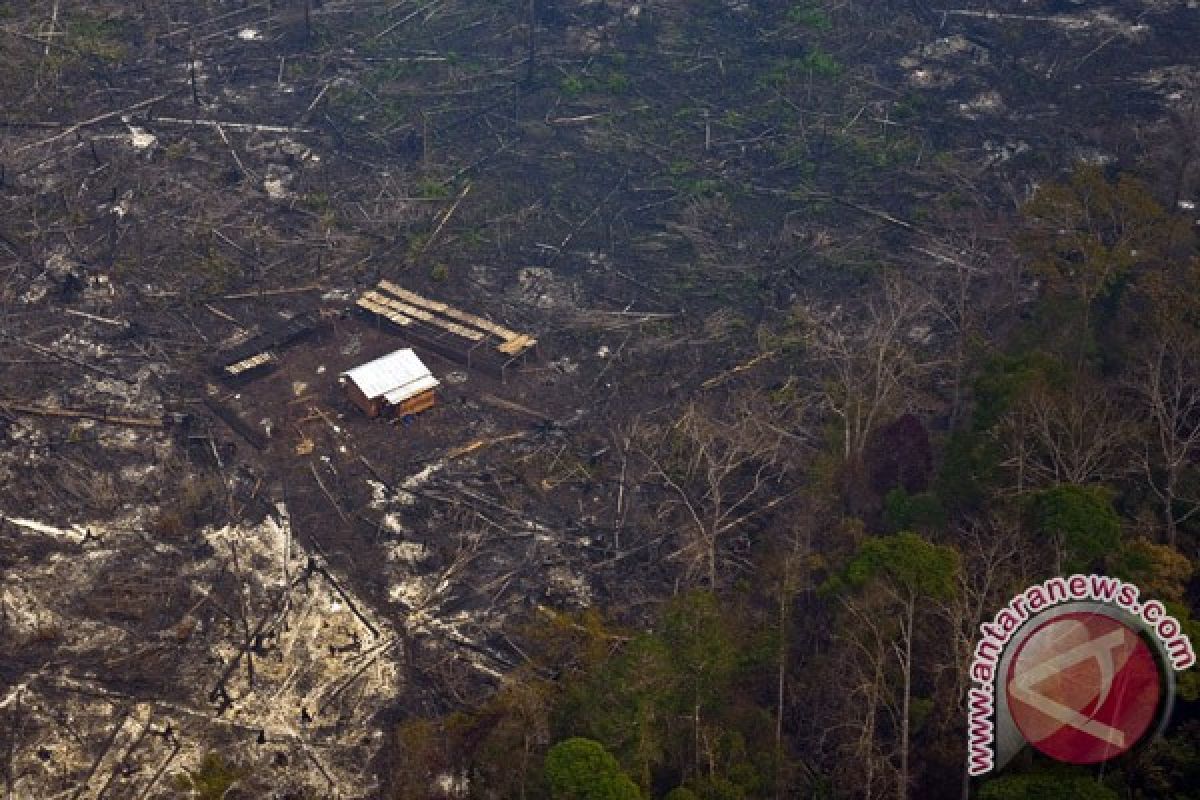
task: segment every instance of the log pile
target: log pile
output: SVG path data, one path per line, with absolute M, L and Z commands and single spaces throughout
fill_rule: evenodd
M 386 323 L 411 342 L 465 365 L 502 377 L 507 369 L 519 364 L 536 353 L 537 339 L 528 334 L 517 332 L 483 317 L 425 297 L 384 279 L 375 288 L 364 293 L 356 303 L 356 307 L 381 323 Z
M 315 330 L 315 321 L 307 315 L 300 315 L 270 327 L 259 334 L 233 347 L 220 351 L 213 361 L 213 368 L 227 380 L 234 381 L 265 373 L 277 363 L 277 357 L 273 351 L 290 345 L 310 335 Z

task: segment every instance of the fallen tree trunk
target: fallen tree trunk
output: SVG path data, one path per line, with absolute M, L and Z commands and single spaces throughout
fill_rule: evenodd
M 267 435 L 246 421 L 233 409 L 213 395 L 209 394 L 203 397 L 204 404 L 229 427 L 258 450 L 264 451 L 268 443 Z
M 160 429 L 166 427 L 162 418 L 141 418 L 110 414 L 104 411 L 94 411 L 82 409 L 52 408 L 12 403 L 5 401 L 0 401 L 0 409 L 11 414 L 61 418 L 82 419 L 89 419 L 110 424 L 133 427 L 140 427 Z

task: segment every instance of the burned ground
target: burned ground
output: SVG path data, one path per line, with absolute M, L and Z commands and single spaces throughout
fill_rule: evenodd
M 1163 144 L 1149 169 L 1174 176 L 1173 202 L 1194 201 L 1200 174 L 1186 144 L 1195 133 L 1197 13 L 1190 2 L 968 3 L 953 11 L 900 2 L 801 4 L 563 2 L 525 3 L 222 2 L 0 4 L 2 137 L 0 149 L 0 567 L 3 571 L 0 746 L 10 796 L 166 797 L 213 750 L 232 756 L 264 795 L 370 797 L 379 791 L 374 762 L 392 720 L 470 705 L 524 659 L 514 631 L 539 615 L 603 605 L 635 625 L 685 574 L 661 470 L 638 442 L 669 442 L 669 419 L 690 400 L 756 386 L 788 398 L 842 342 L 811 331 L 858 329 L 869 281 L 885 263 L 925 290 L 901 331 L 913 350 L 940 356 L 972 324 L 947 296 L 988 297 L 985 324 L 1007 324 L 1030 295 L 998 227 L 1034 185 L 1076 161 L 1137 162 L 1146 141 Z M 405 344 L 353 310 L 354 298 L 382 277 L 537 335 L 541 358 L 501 380 L 421 352 L 443 384 L 439 406 L 407 424 L 364 419 L 337 389 L 337 373 Z M 314 336 L 280 351 L 276 370 L 239 385 L 223 384 L 207 365 L 217 351 L 300 312 L 319 320 Z M 943 418 L 957 407 L 955 375 L 941 367 L 905 408 Z M 146 421 L 144 426 L 17 412 L 16 406 L 93 411 Z M 265 438 L 261 450 L 204 402 L 213 383 L 217 402 Z M 951 273 L 964 262 L 1003 265 L 962 288 Z

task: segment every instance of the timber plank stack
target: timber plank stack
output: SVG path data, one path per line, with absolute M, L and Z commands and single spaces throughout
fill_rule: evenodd
M 530 335 L 518 332 L 480 316 L 418 294 L 383 279 L 375 288 L 367 291 L 355 302 L 358 308 L 380 321 L 395 326 L 403 337 L 420 346 L 463 364 L 502 376 L 507 368 L 523 361 L 536 351 L 537 339 Z

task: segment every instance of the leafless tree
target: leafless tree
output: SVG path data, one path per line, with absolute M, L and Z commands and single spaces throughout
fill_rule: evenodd
M 897 750 L 879 730 L 881 719 L 896 711 L 889 703 L 889 662 L 892 656 L 890 642 L 877 617 L 857 602 L 846 600 L 844 604 L 849 624 L 842 627 L 841 642 L 848 650 L 845 659 L 843 676 L 849 683 L 846 701 L 848 719 L 845 727 L 852 733 L 845 746 L 848 751 L 845 762 L 854 764 L 856 769 L 853 784 L 865 800 L 890 796 L 901 779 L 895 760 Z
M 1016 493 L 1062 483 L 1083 485 L 1111 480 L 1126 471 L 1130 427 L 1126 417 L 1099 387 L 1081 385 L 1067 391 L 1044 386 L 1035 387 L 1025 399 L 1002 419 L 999 430 L 1007 455 L 1003 465 L 1013 470 Z
M 695 401 L 687 406 L 677 421 L 666 428 L 656 452 L 643 451 L 651 465 L 650 475 L 670 491 L 669 510 L 681 513 L 684 521 L 682 544 L 676 554 L 690 579 L 700 578 L 711 589 L 719 587 L 725 543 L 751 519 L 785 502 L 790 493 L 780 483 L 787 472 L 786 449 L 795 436 L 772 420 L 761 416 L 770 413 L 764 407 L 741 400 L 735 401 L 726 416 L 719 416 Z
M 926 325 L 932 314 L 931 301 L 917 287 L 893 278 L 886 278 L 880 292 L 865 303 L 856 319 L 841 311 L 821 319 L 810 313 L 810 328 L 807 342 L 822 382 L 824 406 L 842 423 L 842 455 L 849 462 L 857 460 L 862 454 L 873 431 L 893 417 L 912 408 L 921 378 L 934 364 L 923 360 L 919 352 L 920 340 L 931 332 Z
M 953 651 L 952 662 L 948 665 L 952 678 L 952 694 L 958 707 L 965 707 L 967 695 L 971 684 L 970 667 L 980 625 L 1004 600 L 1013 578 L 1022 568 L 1022 549 L 1017 526 L 994 519 L 966 523 L 958 532 L 959 551 L 962 555 L 963 567 L 958 573 L 955 592 L 942 603 L 941 610 L 950 622 Z M 964 762 L 961 797 L 965 800 L 969 797 L 970 781 Z
M 1149 433 L 1145 440 L 1140 460 L 1150 488 L 1162 505 L 1168 544 L 1175 546 L 1180 525 L 1200 511 L 1200 498 L 1182 489 L 1186 471 L 1200 453 L 1200 380 L 1194 370 L 1200 346 L 1195 337 L 1163 332 L 1138 359 L 1131 387 L 1145 412 Z
M 960 221 L 948 220 L 943 224 L 948 228 L 957 221 L 959 229 L 913 244 L 912 249 L 919 261 L 915 268 L 921 282 L 934 299 L 933 308 L 949 340 L 944 348 L 948 362 L 939 376 L 939 384 L 948 385 L 950 400 L 950 426 L 956 425 L 966 405 L 966 390 L 969 385 L 973 343 L 985 338 L 997 318 L 1011 312 L 1016 305 L 1014 284 L 1019 287 L 1020 262 L 997 241 L 1005 223 L 981 210 L 974 210 L 969 217 L 969 228 Z

